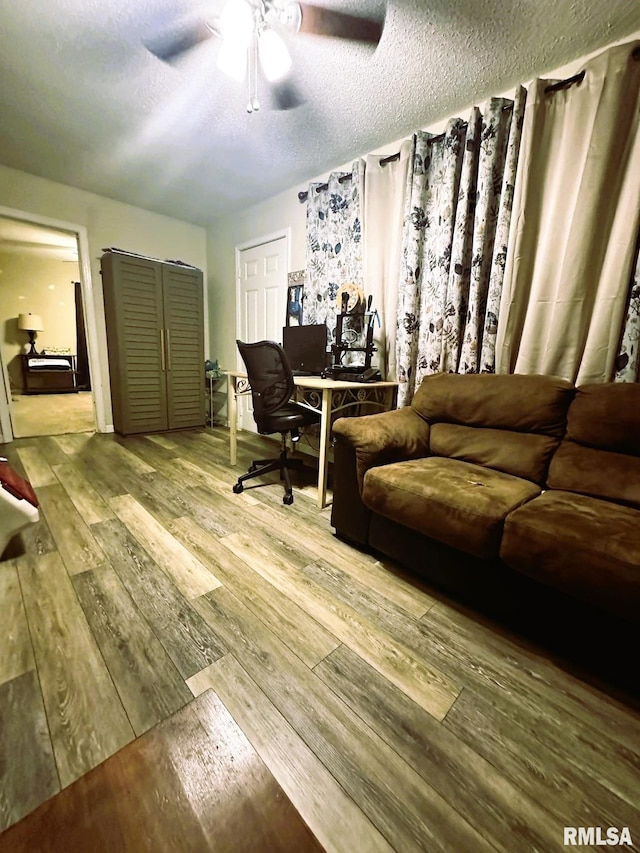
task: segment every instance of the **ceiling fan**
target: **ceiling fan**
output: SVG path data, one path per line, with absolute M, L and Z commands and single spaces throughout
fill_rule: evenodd
M 249 90 L 248 112 L 258 111 L 257 81 L 259 68 L 272 88 L 278 109 L 289 109 L 303 103 L 294 86 L 285 80 L 293 63 L 285 40 L 298 34 L 306 34 L 343 39 L 375 47 L 380 40 L 383 29 L 383 21 L 354 15 L 313 4 L 283 0 L 227 0 L 218 19 L 209 19 L 201 16 L 180 19 L 172 28 L 145 44 L 148 50 L 162 61 L 172 63 L 203 42 L 216 37 L 221 41 L 217 59 L 218 69 L 239 82 L 248 76 Z

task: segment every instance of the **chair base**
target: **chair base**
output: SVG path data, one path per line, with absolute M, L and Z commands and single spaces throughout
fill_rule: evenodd
M 292 504 L 294 500 L 290 475 L 290 471 L 299 469 L 303 467 L 303 460 L 289 457 L 286 447 L 283 440 L 283 449 L 278 458 L 274 458 L 263 460 L 254 460 L 251 465 L 247 473 L 239 477 L 237 482 L 233 487 L 233 492 L 237 494 L 241 493 L 244 489 L 244 483 L 253 478 L 262 476 L 275 471 L 280 471 L 280 480 L 284 480 L 285 488 L 285 493 L 283 497 L 283 503 L 287 505 Z

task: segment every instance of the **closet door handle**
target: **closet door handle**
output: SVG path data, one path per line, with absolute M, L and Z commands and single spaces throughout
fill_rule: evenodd
M 166 328 L 166 341 L 167 363 L 167 371 L 171 371 L 172 367 L 171 366 L 171 353 L 170 334 L 170 330 Z
M 165 346 L 164 333 L 164 329 L 159 329 L 160 339 L 160 343 L 161 365 L 161 371 L 165 372 L 166 368 L 165 361 Z

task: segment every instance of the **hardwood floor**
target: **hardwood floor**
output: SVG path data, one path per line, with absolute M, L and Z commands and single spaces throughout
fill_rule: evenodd
M 351 548 L 333 535 L 328 510 L 318 511 L 310 486 L 296 490 L 295 505 L 284 507 L 278 482 L 234 495 L 230 486 L 252 458 L 264 455 L 265 440 L 241 435 L 237 469 L 228 466 L 228 432 L 220 428 L 140 437 L 89 435 L 22 439 L 1 449 L 13 465 L 32 480 L 41 500 L 41 521 L 22 534 L 24 552 L 0 563 L 0 830 L 12 825 L 40 803 L 212 687 L 322 845 L 329 851 L 555 851 L 564 849 L 563 827 L 627 827 L 640 850 L 640 717 L 634 699 L 593 687 L 523 640 L 463 608 L 391 565 Z
M 322 847 L 217 695 L 210 688 L 46 801 L 24 818 L 0 834 L 0 853 L 41 850 L 51 853 L 113 853 L 118 850 L 139 853 L 251 853 L 264 849 L 272 853 L 320 853 Z

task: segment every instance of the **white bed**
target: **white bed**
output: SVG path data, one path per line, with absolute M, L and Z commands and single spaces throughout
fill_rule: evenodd
M 28 370 L 64 370 L 69 371 L 73 369 L 71 357 L 53 357 L 49 356 L 48 358 L 34 357 L 29 357 L 27 360 Z
M 2 459 L 0 470 L 0 555 L 2 554 L 12 537 L 31 523 L 39 522 L 39 510 L 26 495 L 28 491 L 31 495 L 31 499 L 36 500 L 28 486 L 20 490 L 10 485 L 11 481 L 8 475 L 12 473 Z M 25 496 L 25 497 L 18 496 L 21 490 Z

